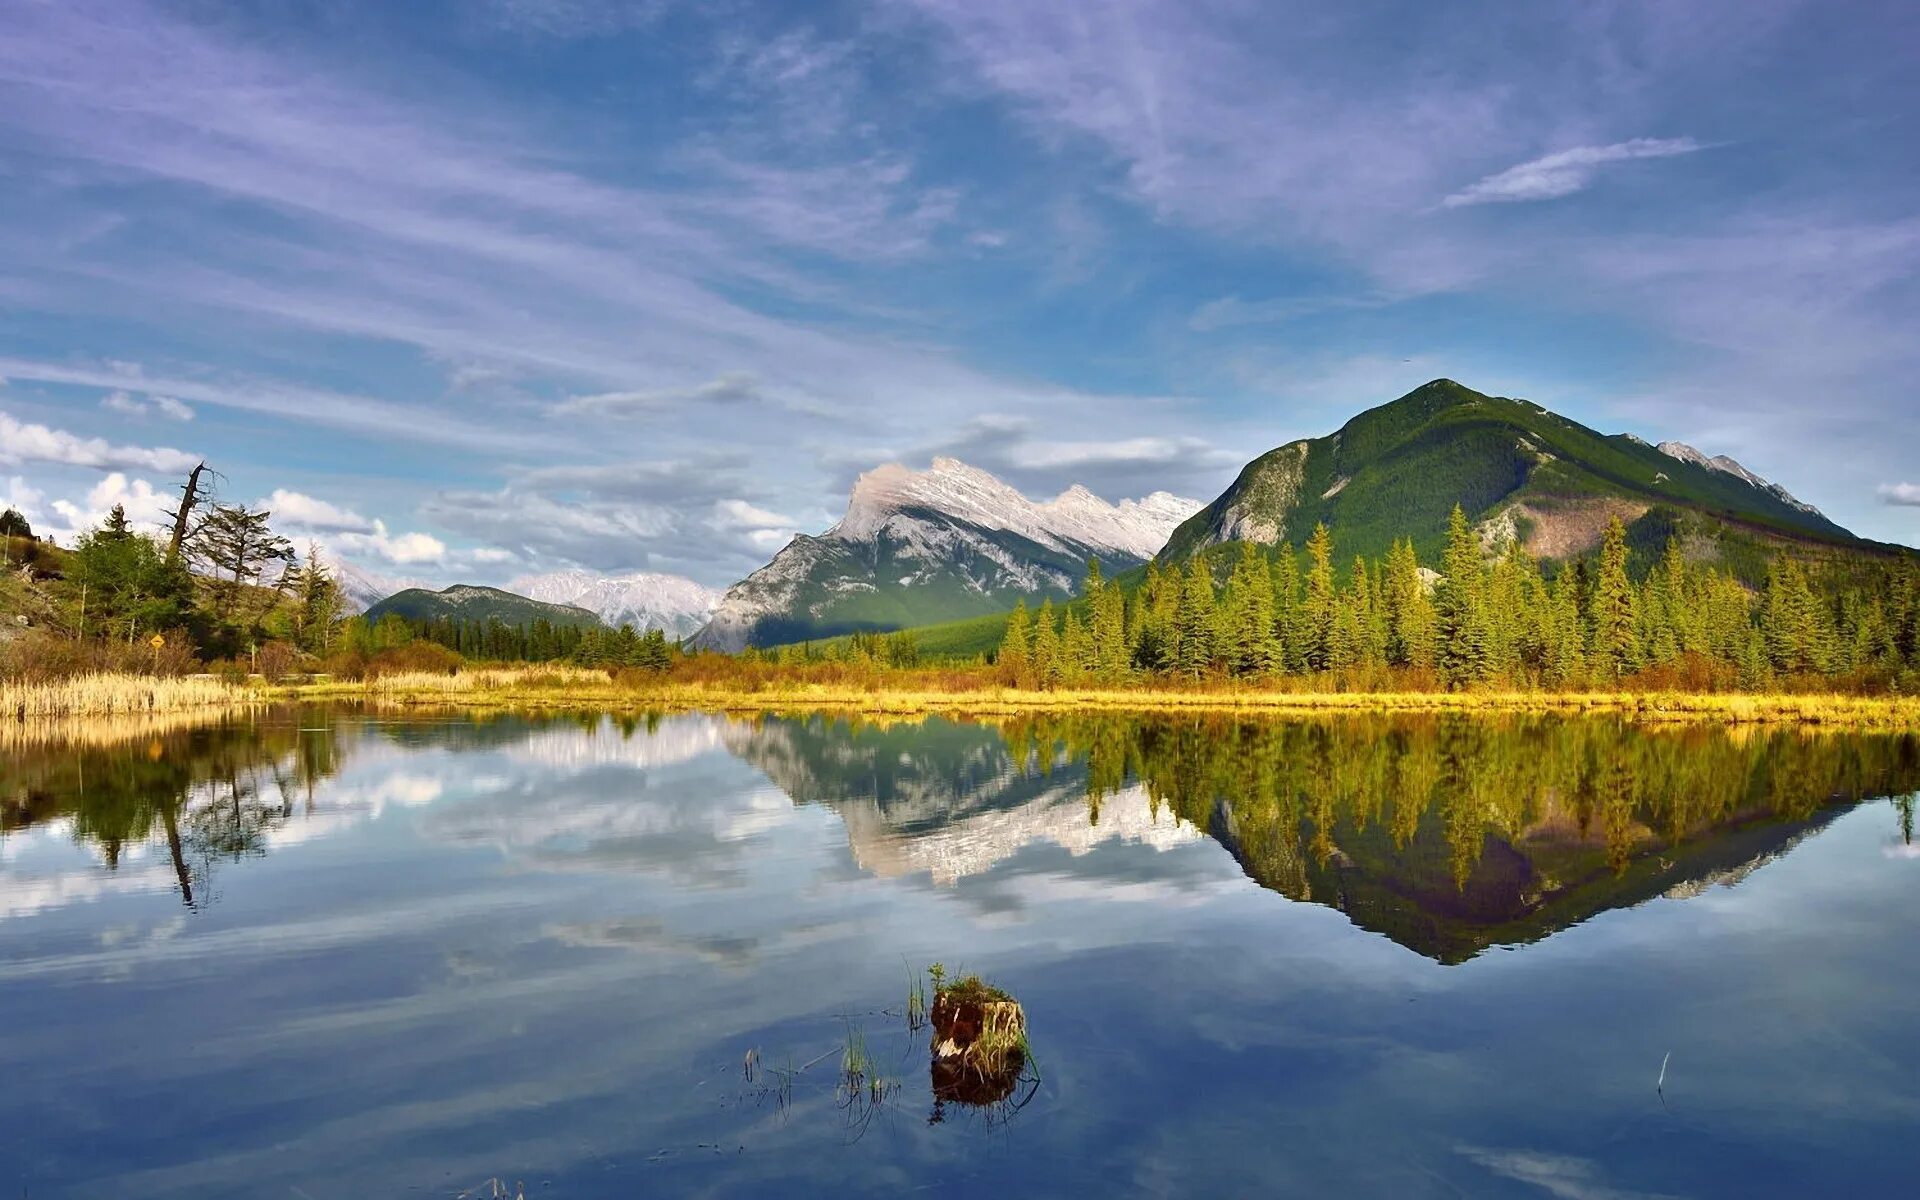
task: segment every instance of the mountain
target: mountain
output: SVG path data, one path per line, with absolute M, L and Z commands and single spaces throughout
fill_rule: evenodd
M 606 575 L 577 569 L 514 578 L 507 586 L 509 591 L 546 603 L 568 605 L 593 611 L 610 627 L 631 626 L 640 631 L 657 628 L 676 640 L 693 634 L 706 624 L 722 593 L 680 576 L 645 572 Z
M 404 590 L 427 587 L 425 583 L 415 579 L 390 577 L 371 572 L 342 559 L 328 563 L 350 612 L 361 613 L 386 598 Z
M 1083 578 L 1087 559 L 1097 556 L 1110 571 L 1145 563 L 1199 503 L 1160 492 L 1111 505 L 1078 484 L 1048 501 L 1035 502 L 985 471 L 944 456 L 923 472 L 889 464 L 859 476 L 842 520 L 820 536 L 799 535 L 762 568 L 728 590 L 694 644 L 734 652 L 748 645 L 777 645 L 867 629 L 889 629 L 978 615 L 1011 608 L 1017 600 L 1070 596 Z
M 432 620 L 445 618 L 466 622 L 483 622 L 493 619 L 510 626 L 527 626 L 542 618 L 557 626 L 598 627 L 602 622 L 597 614 L 584 608 L 543 602 L 492 587 L 458 584 L 436 592 L 421 587 L 403 590 L 372 605 L 365 615 L 373 621 L 391 612 L 409 620 Z
M 1208 546 L 1238 540 L 1267 544 L 1304 541 L 1316 522 L 1328 523 L 1341 558 L 1383 555 L 1397 537 L 1411 536 L 1428 562 L 1437 556 L 1454 503 L 1460 502 L 1490 545 L 1510 535 L 1538 557 L 1564 560 L 1594 549 L 1612 516 L 1626 522 L 1637 545 L 1664 545 L 1670 536 L 1685 536 L 1690 553 L 1751 571 L 1761 558 L 1750 551 L 1794 542 L 1806 548 L 1885 549 L 1857 538 L 1808 505 L 1726 457 L 1710 457 L 1678 442 L 1656 447 L 1632 435 L 1605 435 L 1524 400 L 1488 396 L 1440 378 L 1388 404 L 1360 413 L 1333 435 L 1290 442 L 1253 460 L 1226 491 L 1176 530 L 1160 557 L 1180 561 Z

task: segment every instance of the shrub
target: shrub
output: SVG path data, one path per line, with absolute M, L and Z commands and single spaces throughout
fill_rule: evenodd
M 262 645 L 254 656 L 255 665 L 264 680 L 270 684 L 277 684 L 300 667 L 303 657 L 300 651 L 288 642 L 277 640 Z
M 366 655 L 356 650 L 338 650 L 322 661 L 320 669 L 336 680 L 358 682 L 366 677 L 368 669 L 368 659 Z
M 371 678 L 404 673 L 452 674 L 460 668 L 464 660 L 458 653 L 435 643 L 424 641 L 416 641 L 406 645 L 393 647 L 377 652 L 366 662 L 365 677 Z

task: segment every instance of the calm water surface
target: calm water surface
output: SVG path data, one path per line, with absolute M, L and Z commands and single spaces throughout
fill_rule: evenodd
M 872 725 L 829 719 L 397 719 L 346 710 L 288 710 L 202 728 L 98 728 L 79 741 L 0 744 L 0 1196 L 451 1197 L 499 1178 L 536 1196 L 1234 1194 L 1605 1198 L 1913 1194 L 1920 1172 L 1920 854 L 1912 839 L 1920 737 L 1633 729 L 1607 721 L 1101 719 Z M 1039 1071 L 999 1104 L 936 1104 L 925 1033 L 905 1020 L 910 978 L 934 961 L 987 974 L 1023 1002 Z M 848 1038 L 863 1041 L 884 1087 L 852 1095 L 835 1085 Z

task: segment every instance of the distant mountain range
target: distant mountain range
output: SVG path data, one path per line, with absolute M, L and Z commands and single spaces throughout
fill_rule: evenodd
M 523 575 L 509 582 L 506 590 L 543 602 L 573 606 L 593 611 L 610 627 L 629 625 L 640 631 L 658 628 L 675 640 L 693 634 L 705 625 L 721 597 L 721 592 L 678 575 L 644 572 L 608 575 L 580 569 L 572 569 L 537 575 Z
M 1401 537 L 1411 537 L 1425 562 L 1437 563 L 1451 510 L 1460 503 L 1490 549 L 1512 538 L 1545 561 L 1574 559 L 1594 550 L 1609 519 L 1620 518 L 1641 555 L 1656 554 L 1677 537 L 1695 560 L 1715 562 L 1757 584 L 1772 554 L 1884 556 L 1901 550 L 1861 539 L 1736 460 L 1672 441 L 1653 445 L 1631 434 L 1605 435 L 1526 400 L 1489 396 L 1442 378 L 1352 418 L 1334 434 L 1292 441 L 1256 458 L 1208 505 L 1160 492 L 1112 504 L 1077 485 L 1048 500 L 1032 500 L 988 472 L 944 456 L 922 471 L 891 463 L 858 477 L 841 520 L 822 534 L 797 536 L 765 565 L 722 593 L 675 575 L 568 570 L 516 578 L 506 591 L 477 587 L 457 603 L 406 580 L 391 580 L 342 564 L 342 587 L 358 607 L 409 595 L 403 607 L 428 613 L 545 614 L 544 606 L 582 610 L 613 626 L 658 627 L 697 646 L 731 652 L 872 630 L 944 625 L 929 638 L 945 652 L 972 652 L 998 644 L 998 618 L 1017 602 L 1074 596 L 1092 557 L 1116 575 L 1155 559 L 1171 564 L 1234 542 L 1302 544 L 1317 522 L 1330 526 L 1340 559 L 1381 556 Z
M 1047 501 L 1033 501 L 989 473 L 945 456 L 921 472 L 892 463 L 858 477 L 842 520 L 820 536 L 799 535 L 765 566 L 728 590 L 693 644 L 726 651 L 986 614 L 1011 608 L 1016 601 L 1071 596 L 1079 585 L 1089 558 L 1098 557 L 1109 570 L 1123 570 L 1147 561 L 1199 503 L 1160 492 L 1113 505 L 1078 485 Z
M 429 620 L 450 619 L 463 622 L 484 622 L 495 619 L 508 626 L 526 626 L 543 619 L 557 627 L 597 628 L 603 622 L 598 614 L 585 608 L 542 602 L 496 588 L 473 585 L 457 584 L 439 591 L 416 588 L 405 589 L 373 604 L 364 614 L 372 621 L 392 613 L 408 620 Z

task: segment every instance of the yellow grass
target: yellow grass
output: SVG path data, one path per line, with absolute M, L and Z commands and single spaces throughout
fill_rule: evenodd
M 571 708 L 762 711 L 839 710 L 873 714 L 949 712 L 990 715 L 1040 711 L 1215 711 L 1260 713 L 1389 712 L 1515 713 L 1522 712 L 1609 713 L 1645 721 L 1701 720 L 1735 724 L 1766 722 L 1920 728 L 1920 697 L 1867 697 L 1813 694 L 1767 695 L 1603 692 L 1294 692 L 1247 687 L 1210 690 L 1142 687 L 1043 691 L 1001 687 L 897 690 L 857 684 L 781 682 L 762 688 L 629 677 L 617 680 L 602 670 L 540 666 L 463 671 L 452 675 L 394 675 L 363 684 L 322 685 L 295 690 L 298 695 L 358 695 L 398 704 L 455 704 L 468 707 Z
M 130 674 L 106 673 L 77 676 L 66 680 L 43 683 L 0 682 L 0 721 L 19 722 L 75 716 L 104 716 L 164 713 L 240 705 L 255 701 L 257 694 L 245 687 L 210 678 L 167 678 Z

